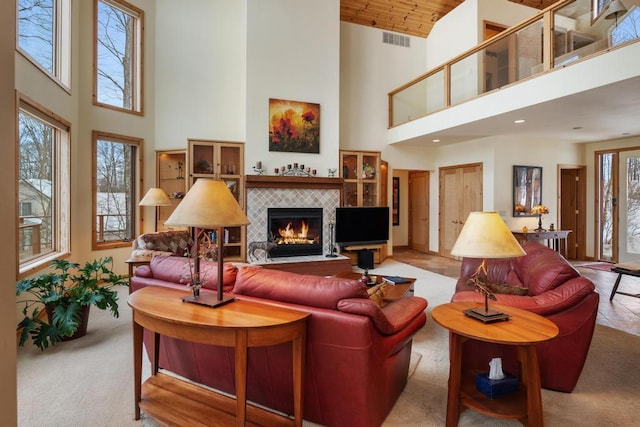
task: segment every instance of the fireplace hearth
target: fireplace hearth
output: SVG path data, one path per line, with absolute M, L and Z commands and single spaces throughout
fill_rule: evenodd
M 323 252 L 322 237 L 323 223 L 323 208 L 291 208 L 268 208 L 267 217 L 267 232 L 269 239 L 278 245 L 270 252 L 271 257 L 282 257 L 316 255 L 321 255 Z

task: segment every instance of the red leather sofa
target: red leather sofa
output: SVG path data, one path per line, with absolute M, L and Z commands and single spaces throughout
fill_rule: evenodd
M 406 384 L 413 336 L 426 322 L 426 300 L 418 297 L 405 297 L 380 307 L 368 297 L 366 287 L 356 280 L 303 275 L 251 266 L 237 267 L 225 263 L 223 289 L 240 299 L 255 300 L 267 304 L 304 311 L 311 314 L 308 320 L 304 390 L 304 419 L 327 426 L 381 426 Z M 193 343 L 161 337 L 159 366 L 197 382 L 234 395 L 233 349 Z M 291 344 L 249 349 L 247 385 L 248 400 L 288 414 L 293 414 Z M 183 289 L 185 259 L 177 257 L 154 257 L 149 266 L 139 266 L 131 280 L 131 291 L 147 286 L 166 286 Z M 216 264 L 203 261 L 201 267 L 206 273 L 206 282 L 202 292 L 209 292 L 217 286 Z M 145 330 L 145 343 L 149 343 L 150 335 Z
M 539 314 L 555 323 L 559 329 L 559 335 L 551 341 L 537 345 L 542 388 L 571 393 L 575 387 L 587 356 L 595 326 L 599 297 L 594 285 L 589 279 L 580 275 L 578 271 L 557 252 L 535 241 L 524 243 L 525 256 L 511 259 L 487 259 L 487 281 L 528 288 L 528 295 L 497 294 L 495 303 L 519 308 Z M 504 370 L 511 373 L 517 373 L 515 347 L 469 340 L 463 346 L 463 361 L 465 369 L 488 369 L 490 358 L 502 357 Z M 456 302 L 469 301 L 483 302 L 485 298 L 468 285 L 469 278 L 476 270 L 482 260 L 465 258 L 462 262 L 460 275 L 452 301 Z

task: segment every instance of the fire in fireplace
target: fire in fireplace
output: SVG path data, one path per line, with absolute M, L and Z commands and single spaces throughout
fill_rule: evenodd
M 322 248 L 323 208 L 268 208 L 268 218 L 267 222 L 269 239 L 278 245 L 269 253 L 273 257 L 280 257 L 314 255 L 320 255 L 323 253 Z

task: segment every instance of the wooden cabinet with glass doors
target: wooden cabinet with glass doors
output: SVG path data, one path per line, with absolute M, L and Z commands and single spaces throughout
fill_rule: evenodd
M 344 180 L 344 184 L 342 206 L 379 206 L 381 201 L 381 189 L 380 152 L 354 151 L 348 151 L 340 150 L 340 165 L 341 163 L 340 175 Z
M 185 194 L 187 186 L 186 173 L 186 150 L 168 150 L 166 151 L 156 151 L 156 160 L 157 186 L 163 190 L 168 196 L 171 202 L 171 206 L 161 206 L 157 208 L 156 217 L 156 231 L 163 231 L 185 229 L 185 227 L 167 226 L 165 222 L 173 212 Z
M 245 210 L 244 191 L 244 143 L 220 141 L 189 139 L 188 144 L 188 171 L 189 177 L 188 182 L 189 188 L 198 178 L 222 179 L 238 202 L 241 208 Z M 245 261 L 245 237 L 246 227 L 226 227 L 224 237 L 224 261 Z M 200 234 L 205 239 L 216 238 L 210 230 L 202 230 Z

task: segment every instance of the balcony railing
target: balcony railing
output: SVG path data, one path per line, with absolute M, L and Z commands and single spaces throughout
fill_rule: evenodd
M 389 127 L 397 126 L 480 96 L 486 93 L 557 68 L 566 66 L 587 57 L 631 43 L 637 42 L 640 36 L 640 8 L 630 5 L 626 12 L 617 16 L 615 20 L 605 18 L 607 11 L 603 10 L 599 16 L 593 17 L 590 0 L 564 0 L 553 5 L 525 21 L 506 30 L 462 54 L 389 93 Z

